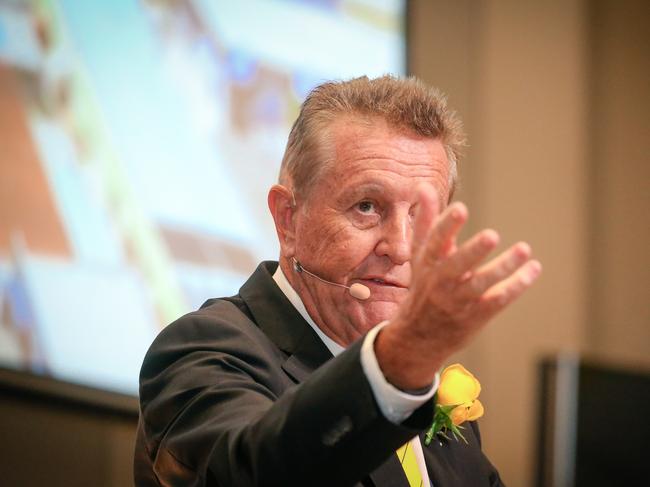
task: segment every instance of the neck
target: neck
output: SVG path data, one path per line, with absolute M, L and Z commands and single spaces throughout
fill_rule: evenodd
M 329 326 L 317 304 L 312 291 L 318 286 L 328 286 L 328 284 L 323 283 L 314 278 L 303 273 L 297 273 L 294 269 L 292 259 L 281 255 L 279 264 L 287 280 L 302 302 L 307 312 L 314 322 L 322 331 L 326 335 L 341 346 L 346 347 L 359 337 L 349 337 L 341 333 L 337 333 L 333 327 Z M 342 330 L 353 330 L 353 326 L 341 324 L 338 328 Z M 331 303 L 332 307 L 337 304 Z

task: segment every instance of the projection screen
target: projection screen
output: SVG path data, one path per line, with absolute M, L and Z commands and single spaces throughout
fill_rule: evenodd
M 278 246 L 266 203 L 267 189 L 275 182 L 289 128 L 306 93 L 323 80 L 405 73 L 404 0 L 237 0 L 114 0 L 96 3 L 82 0 L 0 1 L 0 367 L 28 371 L 65 381 L 128 394 L 137 394 L 137 377 L 144 353 L 156 334 L 167 324 L 212 297 L 234 294 L 260 260 L 277 258 Z

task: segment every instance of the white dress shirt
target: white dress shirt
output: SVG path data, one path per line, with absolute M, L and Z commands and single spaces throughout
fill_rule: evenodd
M 396 388 L 387 381 L 377 361 L 374 349 L 374 342 L 378 332 L 389 322 L 382 322 L 368 332 L 362 345 L 361 354 L 361 365 L 367 377 L 375 398 L 381 411 L 389 421 L 398 424 L 408 418 L 415 410 L 433 397 L 438 387 L 440 374 L 436 374 L 432 389 L 425 394 L 417 395 L 409 394 Z M 279 265 L 272 277 L 280 289 L 304 319 L 314 330 L 321 340 L 335 357 L 346 349 L 326 335 L 315 323 L 308 313 L 301 299 L 289 283 Z M 429 480 L 421 444 L 417 435 L 410 442 L 418 464 L 424 485 L 432 485 Z

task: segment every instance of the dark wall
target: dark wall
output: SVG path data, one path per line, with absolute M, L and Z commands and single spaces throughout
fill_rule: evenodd
M 133 485 L 132 476 L 132 458 L 137 415 L 134 399 L 52 382 L 47 386 L 54 390 L 48 391 L 21 380 L 18 386 L 2 381 L 0 390 L 0 484 L 9 487 L 121 487 Z

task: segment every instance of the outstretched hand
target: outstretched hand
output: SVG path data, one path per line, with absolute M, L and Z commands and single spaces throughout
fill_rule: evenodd
M 419 188 L 419 205 L 414 225 L 411 259 L 412 275 L 408 296 L 389 325 L 382 330 L 375 345 L 377 357 L 381 368 L 389 382 L 402 389 L 416 389 L 430 384 L 436 372 L 450 355 L 462 348 L 492 317 L 512 302 L 531 286 L 541 272 L 541 263 L 531 258 L 531 247 L 525 242 L 516 243 L 496 257 L 484 263 L 485 259 L 499 244 L 499 235 L 493 230 L 482 230 L 460 245 L 456 239 L 468 217 L 467 208 L 461 203 L 453 203 L 439 214 L 436 192 L 430 185 Z

